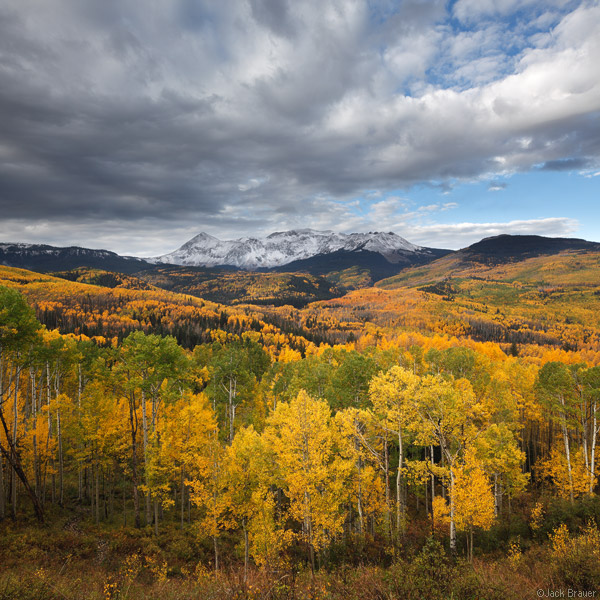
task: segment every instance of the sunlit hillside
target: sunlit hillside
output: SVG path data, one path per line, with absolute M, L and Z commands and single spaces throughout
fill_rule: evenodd
M 197 344 L 228 336 L 251 332 L 267 347 L 275 349 L 288 346 L 305 352 L 323 337 L 315 332 L 303 332 L 292 323 L 274 316 L 274 320 L 266 322 L 263 314 L 256 309 L 226 306 L 189 295 L 167 291 L 126 275 L 81 270 L 76 278 L 91 282 L 73 281 L 25 270 L 0 266 L 0 284 L 17 289 L 25 296 L 34 308 L 38 317 L 48 328 L 95 339 L 101 344 L 115 343 L 132 331 L 140 330 L 165 335 L 172 335 L 185 347 L 192 348 Z M 92 284 L 99 279 L 110 279 L 111 287 Z
M 414 331 L 445 334 L 499 343 L 505 348 L 511 345 L 547 345 L 559 348 L 596 352 L 600 351 L 600 253 L 568 253 L 551 256 L 541 256 L 518 262 L 490 266 L 463 260 L 457 255 L 441 258 L 427 266 L 410 269 L 395 277 L 377 282 L 376 287 L 354 291 L 341 298 L 318 304 L 308 309 L 319 314 L 321 320 L 328 319 L 339 327 L 358 336 L 366 323 L 375 324 L 393 336 L 399 331 Z
M 167 290 L 191 295 L 226 304 L 290 305 L 301 306 L 313 301 L 333 298 L 341 293 L 339 289 L 324 277 L 301 273 L 260 273 L 256 272 L 163 266 L 158 266 L 153 269 L 142 272 L 137 275 L 143 280 Z

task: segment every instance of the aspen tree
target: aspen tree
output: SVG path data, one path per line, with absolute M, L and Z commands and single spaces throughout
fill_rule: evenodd
M 589 403 L 589 414 L 587 428 L 588 434 L 590 441 L 589 446 L 590 450 L 589 469 L 589 481 L 588 494 L 593 494 L 594 488 L 597 480 L 596 465 L 596 451 L 598 439 L 600 435 L 600 367 L 596 366 L 585 370 L 582 374 L 582 379 L 584 387 L 584 393 Z
M 24 469 L 17 441 L 15 422 L 17 418 L 17 403 L 19 382 L 25 362 L 24 355 L 30 346 L 37 342 L 40 326 L 33 311 L 18 292 L 0 285 L 0 418 L 1 430 L 0 437 L 0 454 L 7 462 L 14 474 L 13 488 L 16 492 L 16 478 L 20 479 L 32 503 L 36 517 L 42 523 L 44 519 L 44 512 Z M 6 418 L 6 402 L 13 397 L 13 419 L 12 430 Z M 15 504 L 16 498 L 13 493 L 13 515 L 15 515 L 16 508 Z M 0 494 L 4 493 L 2 476 Z
M 92 502 L 94 518 L 97 523 L 100 519 L 100 477 L 102 472 L 107 472 L 125 450 L 122 446 L 122 440 L 126 434 L 127 410 L 124 402 L 115 402 L 114 398 L 108 392 L 106 381 L 96 379 L 87 385 L 81 400 L 79 432 L 84 443 L 81 448 L 79 458 L 89 467 L 92 481 Z
M 463 463 L 455 469 L 454 494 L 453 498 L 454 504 L 454 516 L 457 529 L 468 533 L 468 555 L 471 563 L 473 559 L 473 534 L 474 528 L 489 529 L 494 521 L 494 501 L 489 478 L 476 458 L 474 449 L 467 449 Z
M 168 464 L 175 468 L 174 473 L 178 471 L 181 489 L 180 496 L 180 516 L 182 529 L 184 524 L 186 491 L 190 488 L 187 482 L 188 478 L 205 477 L 210 467 L 209 454 L 209 447 L 218 430 L 215 414 L 204 392 L 197 395 L 187 391 L 181 397 L 167 407 L 165 417 L 165 423 L 163 443 L 165 450 L 165 458 Z
M 569 499 L 579 497 L 586 493 L 589 493 L 589 478 L 588 465 L 585 464 L 583 447 L 570 453 L 570 461 L 567 461 L 563 445 L 559 443 L 554 443 L 546 460 L 540 461 L 536 464 L 541 477 L 549 477 L 555 485 L 558 495 L 562 498 Z
M 575 408 L 574 381 L 572 373 L 565 364 L 556 361 L 547 363 L 538 371 L 537 386 L 541 397 L 549 411 L 551 421 L 558 422 L 562 435 L 567 468 L 569 499 L 573 504 L 574 498 L 573 473 L 571 451 L 571 441 L 569 431 L 573 424 Z
M 403 471 L 404 467 L 406 442 L 405 437 L 409 424 L 413 418 L 414 398 L 421 379 L 413 372 L 398 366 L 394 366 L 386 372 L 376 376 L 370 381 L 369 394 L 374 413 L 385 423 L 385 428 L 396 435 L 399 455 L 396 477 L 396 529 L 398 533 L 403 533 L 405 528 L 406 512 L 406 497 L 404 476 Z
M 253 397 L 257 382 L 267 368 L 269 359 L 263 349 L 255 342 L 247 338 L 242 341 L 237 341 L 224 345 L 214 344 L 213 354 L 211 364 L 211 395 L 220 403 L 225 404 L 227 439 L 230 445 L 232 443 L 238 418 L 238 410 Z
M 226 450 L 224 465 L 227 491 L 226 499 L 233 522 L 242 528 L 244 548 L 244 581 L 247 582 L 250 550 L 250 535 L 257 533 L 255 520 L 260 520 L 262 528 L 260 545 L 253 543 L 254 553 L 260 564 L 268 558 L 274 558 L 272 548 L 280 545 L 273 539 L 269 542 L 268 537 L 280 536 L 281 532 L 276 529 L 274 521 L 265 519 L 267 509 L 273 509 L 271 486 L 274 482 L 273 464 L 262 437 L 251 427 L 239 429 L 231 445 Z
M 335 449 L 334 431 L 331 422 L 331 410 L 325 401 L 314 399 L 305 392 L 301 391 L 290 403 L 280 403 L 267 421 L 265 437 L 276 458 L 281 482 L 290 501 L 290 516 L 302 524 L 301 536 L 307 547 L 312 573 L 315 568 L 315 554 L 335 535 L 341 531 L 344 517 L 342 508 L 346 500 L 345 486 L 351 465 L 336 456 Z
M 482 406 L 476 402 L 470 383 L 463 379 L 455 380 L 436 375 L 423 377 L 414 403 L 417 419 L 411 424 L 416 436 L 415 443 L 425 446 L 435 443 L 440 446 L 449 477 L 450 531 L 450 549 L 456 552 L 456 473 L 463 459 L 465 450 L 481 433 L 489 417 Z
M 379 426 L 375 424 L 375 420 L 369 411 L 353 408 L 348 408 L 337 413 L 335 419 L 341 440 L 340 451 L 354 466 L 350 476 L 351 489 L 358 516 L 358 533 L 362 535 L 366 531 L 365 522 L 369 515 L 374 517 L 386 508 L 383 496 L 383 487 L 377 473 L 385 470 L 384 457 L 378 432 Z
M 226 489 L 226 483 L 224 469 L 224 450 L 218 438 L 218 430 L 216 427 L 209 435 L 201 451 L 196 454 L 192 469 L 191 478 L 187 480 L 190 490 L 191 501 L 200 509 L 200 519 L 198 523 L 198 532 L 213 539 L 214 568 L 217 572 L 220 567 L 220 558 L 218 540 L 222 532 L 229 525 L 226 515 L 228 507 L 224 493 Z
M 165 473 L 161 461 L 161 447 L 159 427 L 160 413 L 165 400 L 172 399 L 179 389 L 179 381 L 184 375 L 186 363 L 182 350 L 174 338 L 149 335 L 140 331 L 131 333 L 124 341 L 121 354 L 122 360 L 129 374 L 130 393 L 139 394 L 141 409 L 144 462 L 144 485 L 139 487 L 144 491 L 146 502 L 146 525 L 151 524 L 154 520 L 155 532 L 158 533 L 158 516 L 159 496 L 164 495 L 165 489 L 163 479 L 158 473 Z M 151 404 L 149 413 L 148 402 Z
M 477 450 L 477 455 L 486 471 L 493 476 L 494 486 L 494 507 L 495 517 L 500 513 L 500 488 L 512 495 L 523 490 L 528 482 L 529 476 L 522 471 L 525 455 L 519 448 L 512 430 L 508 423 L 491 423 L 482 433 L 475 442 Z

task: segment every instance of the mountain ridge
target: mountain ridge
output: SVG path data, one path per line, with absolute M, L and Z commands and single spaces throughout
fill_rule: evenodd
M 545 254 L 550 255 L 569 250 L 576 251 L 583 250 L 600 251 L 600 243 L 589 241 L 579 238 L 550 237 L 535 235 L 517 235 L 504 234 L 485 238 L 456 252 L 467 259 L 488 264 L 498 264 L 504 262 L 509 262 L 515 259 L 520 260 Z
M 102 249 L 92 249 L 75 246 L 60 247 L 43 244 L 17 243 L 0 243 L 0 264 L 12 267 L 29 269 L 44 273 L 60 270 L 67 270 L 82 267 L 99 268 L 131 274 L 152 266 L 142 258 L 123 256 L 111 251 Z
M 600 254 L 600 243 L 588 241 L 578 238 L 552 238 L 543 236 L 503 234 L 486 238 L 467 247 L 441 257 L 424 265 L 415 265 L 395 275 L 376 282 L 376 287 L 387 288 L 409 285 L 424 285 L 462 277 L 495 278 L 501 270 L 507 271 L 519 266 L 523 268 L 530 264 L 531 276 L 535 275 L 538 284 L 543 285 L 551 272 L 547 264 L 544 268 L 539 259 L 555 256 L 559 258 L 571 257 L 573 261 L 573 268 L 577 268 L 577 258 L 589 255 L 597 258 Z
M 406 263 L 406 255 L 428 254 L 430 249 L 415 245 L 392 232 L 376 232 L 343 234 L 327 230 L 300 229 L 273 233 L 265 237 L 244 237 L 233 240 L 221 240 L 204 232 L 199 234 L 171 253 L 146 259 L 156 264 L 176 264 L 186 266 L 197 266 L 214 267 L 227 265 L 249 270 L 280 268 L 290 263 L 343 250 L 351 252 L 362 250 L 379 253 L 389 264 Z
M 417 277 L 417 271 L 429 265 L 438 279 L 448 276 L 458 267 L 466 268 L 470 265 L 493 266 L 521 261 L 532 257 L 567 252 L 575 253 L 588 251 L 600 252 L 600 244 L 577 238 L 555 238 L 531 235 L 502 235 L 485 238 L 457 251 L 444 250 L 417 246 L 392 233 L 337 234 L 331 231 L 317 232 L 316 239 L 314 230 L 305 229 L 288 232 L 275 232 L 264 238 L 278 245 L 283 239 L 283 249 L 278 256 L 289 261 L 279 266 L 258 266 L 253 268 L 225 265 L 195 268 L 224 271 L 254 271 L 258 274 L 273 272 L 305 272 L 317 276 L 324 276 L 334 283 L 346 286 L 348 278 L 353 280 L 352 286 L 362 287 L 403 273 L 402 279 Z M 136 273 L 150 272 L 162 266 L 184 266 L 165 262 L 151 263 L 142 258 L 122 256 L 108 250 L 96 250 L 77 246 L 57 247 L 47 244 L 11 243 L 0 243 L 0 264 L 45 273 L 89 267 L 131 275 Z M 185 243 L 181 248 L 189 247 L 192 253 L 198 240 L 217 246 L 223 242 L 203 232 Z M 294 240 L 300 240 L 306 258 L 294 258 Z M 315 251 L 323 249 L 324 241 L 333 240 L 344 247 L 334 250 L 335 244 L 325 244 L 325 252 L 312 255 L 306 250 Z M 241 238 L 242 242 L 261 248 L 261 240 L 257 238 Z

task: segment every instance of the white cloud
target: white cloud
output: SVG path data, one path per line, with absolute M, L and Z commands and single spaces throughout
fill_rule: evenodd
M 567 236 L 571 234 L 579 228 L 579 223 L 575 220 L 567 218 L 544 218 L 528 220 L 515 220 L 507 222 L 476 223 L 470 222 L 406 226 L 403 232 L 398 233 L 414 243 L 434 247 L 443 247 L 454 249 L 465 247 L 484 238 L 503 234 L 524 235 L 538 235 L 554 237 Z
M 255 189 L 259 187 L 269 180 L 267 178 L 251 178 L 245 183 L 237 185 L 239 191 L 244 192 Z
M 381 222 L 381 220 L 388 219 L 398 212 L 406 206 L 406 200 L 396 196 L 391 196 L 370 205 L 369 216 L 374 222 Z

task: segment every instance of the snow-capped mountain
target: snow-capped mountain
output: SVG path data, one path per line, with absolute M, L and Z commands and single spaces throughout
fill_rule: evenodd
M 210 267 L 220 265 L 228 265 L 249 270 L 278 267 L 296 261 L 340 251 L 354 252 L 363 250 L 378 253 L 391 263 L 403 262 L 407 254 L 427 253 L 428 249 L 413 244 L 392 232 L 385 233 L 381 232 L 357 233 L 346 234 L 308 229 L 272 233 L 265 238 L 246 237 L 235 240 L 220 240 L 203 232 L 190 240 L 174 252 L 147 260 L 151 262 L 177 265 Z

